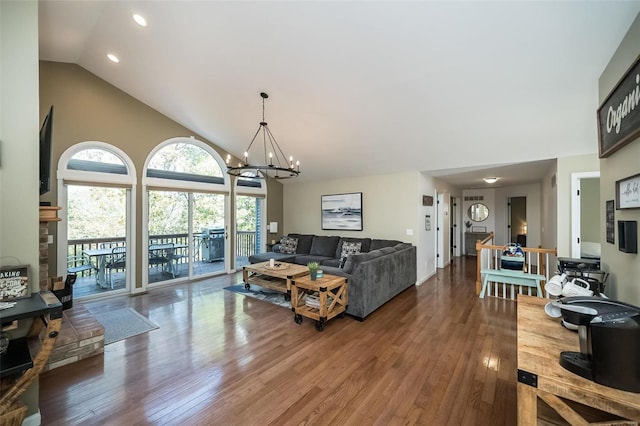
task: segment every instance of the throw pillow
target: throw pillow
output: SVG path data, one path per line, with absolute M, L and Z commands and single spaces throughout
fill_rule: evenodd
M 298 239 L 285 236 L 280 240 L 280 252 L 283 253 L 291 254 L 295 254 L 297 249 Z
M 361 242 L 343 242 L 341 254 L 340 259 L 339 268 L 343 268 L 346 261 L 349 256 L 360 253 L 361 248 L 362 244 Z

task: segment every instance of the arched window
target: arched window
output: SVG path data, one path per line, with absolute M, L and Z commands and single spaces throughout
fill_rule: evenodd
M 124 152 L 114 146 L 101 142 L 82 142 L 71 147 L 62 154 L 58 163 L 58 201 L 63 208 L 60 214 L 62 219 L 58 226 L 58 272 L 76 273 L 77 277 L 73 290 L 75 298 L 91 297 L 106 292 L 123 292 L 135 290 L 130 286 L 135 275 L 135 245 L 135 204 L 132 200 L 136 185 L 136 173 L 134 164 Z
M 148 241 L 148 253 L 142 258 L 148 262 L 149 270 L 145 284 L 221 273 L 229 270 L 228 252 L 229 248 L 227 241 L 229 222 L 228 200 L 230 192 L 229 180 L 224 170 L 224 161 L 212 147 L 194 138 L 171 138 L 161 143 L 150 153 L 145 164 L 143 183 L 143 214 L 144 220 L 143 239 Z
M 151 177 L 196 182 L 210 183 L 224 185 L 224 174 L 221 167 L 212 154 L 212 152 L 201 146 L 194 144 L 194 140 L 186 139 L 166 144 L 156 151 L 150 159 L 146 170 L 146 176 Z

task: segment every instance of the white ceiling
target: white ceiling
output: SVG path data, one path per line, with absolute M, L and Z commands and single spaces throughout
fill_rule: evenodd
M 77 64 L 239 157 L 243 155 L 261 120 L 261 91 L 267 92 L 266 121 L 286 154 L 301 159 L 302 181 L 390 173 L 408 170 L 427 171 L 465 187 L 489 171 L 476 171 L 488 166 L 494 174 L 514 172 L 494 166 L 597 152 L 596 116 L 598 79 L 640 8 L 640 1 L 451 2 L 443 1 L 394 2 L 146 1 L 40 1 L 40 59 Z M 549 161 L 516 170 L 516 174 L 539 172 Z M 141 13 L 149 23 L 145 29 L 134 24 L 131 13 Z M 121 58 L 117 65 L 107 60 L 108 51 Z

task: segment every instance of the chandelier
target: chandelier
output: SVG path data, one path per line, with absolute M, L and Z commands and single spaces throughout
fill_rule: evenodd
M 227 173 L 230 175 L 245 178 L 252 178 L 265 179 L 269 178 L 280 179 L 287 179 L 293 177 L 297 177 L 300 173 L 299 160 L 294 164 L 292 155 L 288 160 L 271 132 L 265 119 L 265 100 L 269 95 L 263 92 L 259 94 L 262 98 L 262 120 L 259 124 L 259 127 L 244 154 L 243 161 L 239 162 L 236 168 L 230 165 L 231 156 L 227 154 Z M 251 164 L 250 161 L 256 161 L 262 156 L 263 164 Z M 257 147 L 252 154 L 251 149 L 254 143 L 258 139 Z M 259 140 L 262 139 L 263 150 L 260 153 L 259 146 Z

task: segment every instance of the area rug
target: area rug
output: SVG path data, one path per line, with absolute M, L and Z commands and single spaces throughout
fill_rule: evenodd
M 271 290 L 252 284 L 249 290 L 245 289 L 244 284 L 235 285 L 223 288 L 225 290 L 261 300 L 290 309 L 291 305 L 290 301 L 285 301 L 283 293 Z
M 104 328 L 104 344 L 107 345 L 137 335 L 159 328 L 158 326 L 132 308 L 124 308 L 111 311 L 98 313 L 93 314 L 96 320 L 102 324 Z

